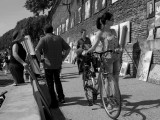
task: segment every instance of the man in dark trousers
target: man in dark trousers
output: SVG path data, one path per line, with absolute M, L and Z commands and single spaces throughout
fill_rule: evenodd
M 68 44 L 64 41 L 64 39 L 57 35 L 53 34 L 53 27 L 50 25 L 46 25 L 44 28 L 45 36 L 41 38 L 37 46 L 36 46 L 35 50 L 37 54 L 41 52 L 43 49 L 44 59 L 44 63 L 45 75 L 47 83 L 49 90 L 49 92 L 51 96 L 51 108 L 57 108 L 59 107 L 58 102 L 59 99 L 59 102 L 63 103 L 65 102 L 64 97 L 65 97 L 63 91 L 62 85 L 60 79 L 60 71 L 62 63 L 69 53 L 70 52 L 70 48 Z M 58 95 L 58 99 L 57 101 L 56 94 L 54 88 L 54 83 L 55 81 L 56 91 Z M 64 53 L 62 56 L 62 52 Z
M 83 58 L 82 54 L 83 50 L 88 50 L 92 45 L 91 44 L 91 40 L 87 37 L 86 36 L 86 30 L 84 29 L 81 30 L 81 35 L 82 37 L 78 40 L 77 45 L 77 51 L 76 49 L 77 57 L 77 62 L 79 73 L 79 74 L 84 70 L 82 69 L 83 63 L 82 65 L 83 61 Z

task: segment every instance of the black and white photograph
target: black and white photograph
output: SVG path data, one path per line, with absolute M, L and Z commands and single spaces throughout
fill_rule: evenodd
M 112 0 L 112 4 L 118 1 L 119 0 Z
M 68 31 L 69 27 L 68 24 L 69 26 L 69 18 L 67 18 L 66 21 L 66 27 L 65 31 Z
M 90 16 L 91 3 L 91 0 L 87 0 L 85 3 L 85 19 L 89 18 Z
M 156 39 L 160 39 L 160 27 L 156 27 L 155 30 L 155 37 Z
M 82 20 L 82 7 L 79 7 L 78 10 L 78 22 L 79 24 Z
M 98 0 L 95 0 L 94 3 L 94 13 L 100 12 L 99 11 L 99 4 Z
M 160 0 L 0 0 L 0 91 L 0 120 L 160 120 Z
M 64 33 L 66 28 L 65 29 L 66 26 L 64 22 L 62 25 L 62 33 Z
M 147 18 L 153 18 L 155 15 L 155 6 L 154 8 L 155 5 L 154 0 L 150 0 L 152 1 L 147 2 Z
M 160 26 L 160 1 L 156 1 L 158 2 L 155 2 L 155 27 L 156 27 Z
M 72 16 L 71 19 L 70 28 L 73 28 L 74 26 L 74 16 Z
M 104 9 L 105 8 L 107 4 L 107 0 L 102 0 L 102 9 Z

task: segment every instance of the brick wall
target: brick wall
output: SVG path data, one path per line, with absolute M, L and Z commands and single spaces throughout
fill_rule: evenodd
M 87 30 L 88 34 L 92 33 L 95 31 L 97 31 L 95 25 L 96 18 L 102 15 L 107 10 L 113 13 L 115 21 L 114 22 L 115 25 L 119 24 L 126 21 L 130 21 L 131 25 L 131 32 L 130 37 L 131 41 L 130 45 L 126 46 L 127 54 L 125 51 L 122 57 L 123 61 L 128 61 L 130 64 L 129 71 L 131 75 L 135 76 L 136 72 L 136 69 L 134 64 L 132 60 L 130 58 L 135 59 L 136 66 L 138 63 L 140 51 L 139 50 L 143 51 L 143 49 L 145 46 L 144 42 L 146 41 L 148 32 L 148 26 L 153 23 L 154 19 L 155 18 L 149 19 L 147 19 L 147 12 L 146 14 L 147 8 L 147 1 L 150 1 L 148 0 L 119 0 L 113 4 L 111 4 L 111 0 L 107 0 L 107 3 L 106 8 L 95 14 L 94 15 L 91 11 L 91 17 L 88 19 L 84 20 L 84 2 L 87 0 L 69 0 L 73 2 L 72 3 L 70 7 L 71 12 L 71 16 L 73 16 L 75 11 L 81 6 L 82 6 L 82 21 L 81 23 L 77 23 L 77 18 L 75 21 L 75 27 L 71 28 L 67 31 L 61 34 L 61 35 L 66 41 L 68 37 L 69 41 L 77 41 L 80 37 L 80 33 L 78 32 L 82 29 L 80 28 L 84 28 Z M 70 17 L 70 16 L 67 10 L 67 6 L 61 6 L 63 5 L 59 6 L 56 12 L 53 16 L 52 19 L 52 23 L 55 28 L 65 21 L 65 19 Z M 153 56 L 153 63 L 160 63 L 160 60 L 158 55 L 156 51 Z M 92 10 L 93 12 L 93 8 L 94 4 L 93 5 L 94 0 L 91 0 Z M 136 44 L 134 43 L 138 44 L 139 47 L 135 48 L 132 47 Z M 131 58 L 130 57 L 129 58 L 128 53 L 130 54 Z

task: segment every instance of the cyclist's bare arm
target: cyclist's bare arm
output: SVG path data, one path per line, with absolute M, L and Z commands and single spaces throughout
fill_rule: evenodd
M 102 33 L 102 31 L 98 31 L 95 38 L 95 43 L 90 49 L 86 51 L 86 54 L 94 51 L 98 45 L 99 44 Z

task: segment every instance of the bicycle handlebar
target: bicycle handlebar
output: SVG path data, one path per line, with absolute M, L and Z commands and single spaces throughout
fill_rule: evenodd
M 106 50 L 108 51 L 96 52 L 96 51 L 92 53 L 99 54 L 100 56 L 108 52 L 112 53 L 116 51 L 113 50 Z

